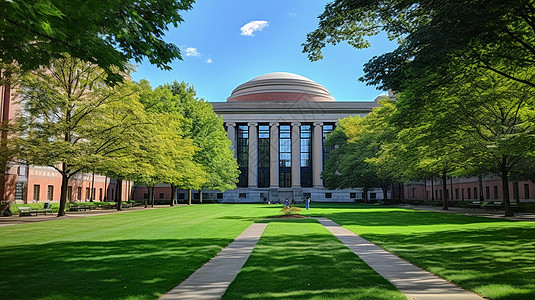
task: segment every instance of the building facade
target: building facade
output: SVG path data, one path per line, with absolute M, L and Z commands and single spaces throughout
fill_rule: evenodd
M 308 197 L 315 201 L 340 202 L 351 201 L 364 198 L 360 189 L 330 190 L 324 188 L 321 176 L 324 162 L 328 158 L 330 150 L 325 144 L 325 136 L 333 131 L 339 119 L 351 116 L 364 116 L 379 105 L 375 102 L 336 101 L 325 87 L 305 77 L 289 73 L 272 73 L 257 77 L 235 88 L 226 102 L 212 102 L 213 110 L 222 117 L 241 172 L 236 189 L 223 192 L 221 202 L 280 202 L 286 199 L 300 201 Z M 368 197 L 382 199 L 382 190 L 370 190 Z

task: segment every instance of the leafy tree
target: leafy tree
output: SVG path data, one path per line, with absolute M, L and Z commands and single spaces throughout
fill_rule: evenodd
M 116 152 L 123 151 L 135 124 L 139 122 L 136 114 L 140 107 L 136 96 L 123 84 L 111 87 L 106 84 L 106 73 L 101 68 L 74 58 L 55 59 L 50 66 L 27 75 L 21 86 L 23 112 L 19 124 L 19 137 L 20 149 L 17 155 L 31 164 L 52 166 L 61 174 L 62 179 L 59 216 L 65 215 L 68 181 L 72 176 L 85 169 L 93 169 L 93 163 Z
M 126 0 L 103 1 L 95 0 L 84 1 L 42 0 L 17 0 L 11 1 L 1 0 L 2 9 L 0 15 L 0 64 L 10 64 L 14 62 L 24 70 L 33 70 L 42 65 L 47 65 L 51 59 L 61 57 L 66 53 L 73 57 L 98 65 L 108 74 L 107 80 L 122 80 L 121 72 L 126 70 L 128 61 L 133 60 L 140 62 L 145 58 L 151 63 L 163 69 L 170 69 L 169 64 L 174 58 L 182 59 L 178 46 L 162 41 L 169 24 L 176 26 L 183 21 L 180 12 L 191 9 L 193 0 L 154 0 L 149 2 Z
M 489 70 L 499 75 L 535 88 L 534 72 L 526 72 L 519 76 L 518 69 L 530 70 L 535 60 L 535 5 L 532 0 L 445 1 L 436 0 L 420 1 L 390 0 L 382 1 L 357 0 L 353 1 L 336 0 L 326 6 L 324 13 L 319 16 L 320 21 L 318 28 L 307 36 L 307 40 L 303 45 L 311 60 L 322 59 L 322 50 L 328 43 L 335 44 L 345 41 L 357 48 L 365 48 L 371 46 L 367 38 L 384 31 L 391 40 L 396 40 L 399 46 L 391 52 L 372 58 L 365 66 L 365 74 L 362 79 L 369 84 L 377 85 L 381 88 L 401 91 L 406 83 L 423 78 L 435 73 L 442 82 L 447 82 L 453 76 L 462 75 L 464 70 L 475 68 Z M 445 71 L 452 59 L 458 59 L 463 61 L 462 67 L 454 74 Z

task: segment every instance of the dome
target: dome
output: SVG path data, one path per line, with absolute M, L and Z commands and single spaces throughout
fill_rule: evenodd
M 227 102 L 275 101 L 317 101 L 315 102 L 335 101 L 326 88 L 319 84 L 305 77 L 296 74 L 283 72 L 277 72 L 260 76 L 240 85 L 233 90 Z

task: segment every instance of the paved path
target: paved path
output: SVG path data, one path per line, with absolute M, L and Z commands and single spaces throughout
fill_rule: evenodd
M 321 218 L 315 218 L 374 270 L 393 284 L 410 299 L 421 300 L 447 299 L 450 300 L 481 300 L 482 298 L 428 272 L 423 270 L 388 252 L 328 219 L 319 217 Z
M 212 259 L 180 284 L 159 299 L 220 299 L 225 292 L 227 288 L 234 279 L 244 265 L 265 229 L 268 223 L 254 223 L 229 245 L 225 248 Z

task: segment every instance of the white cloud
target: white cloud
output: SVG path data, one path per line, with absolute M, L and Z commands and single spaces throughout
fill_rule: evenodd
M 293 17 L 294 17 L 298 14 L 294 12 L 290 12 L 289 11 L 288 16 Z
M 252 34 L 256 31 L 260 31 L 264 28 L 268 26 L 270 24 L 266 21 L 252 21 L 248 23 L 241 27 L 241 35 L 246 36 L 255 36 Z
M 210 58 L 209 57 L 206 61 L 206 63 L 210 63 L 209 64 L 213 63 L 213 60 Z
M 197 56 L 197 57 L 201 55 L 198 51 L 197 48 L 189 47 L 187 48 L 186 49 L 186 56 Z

